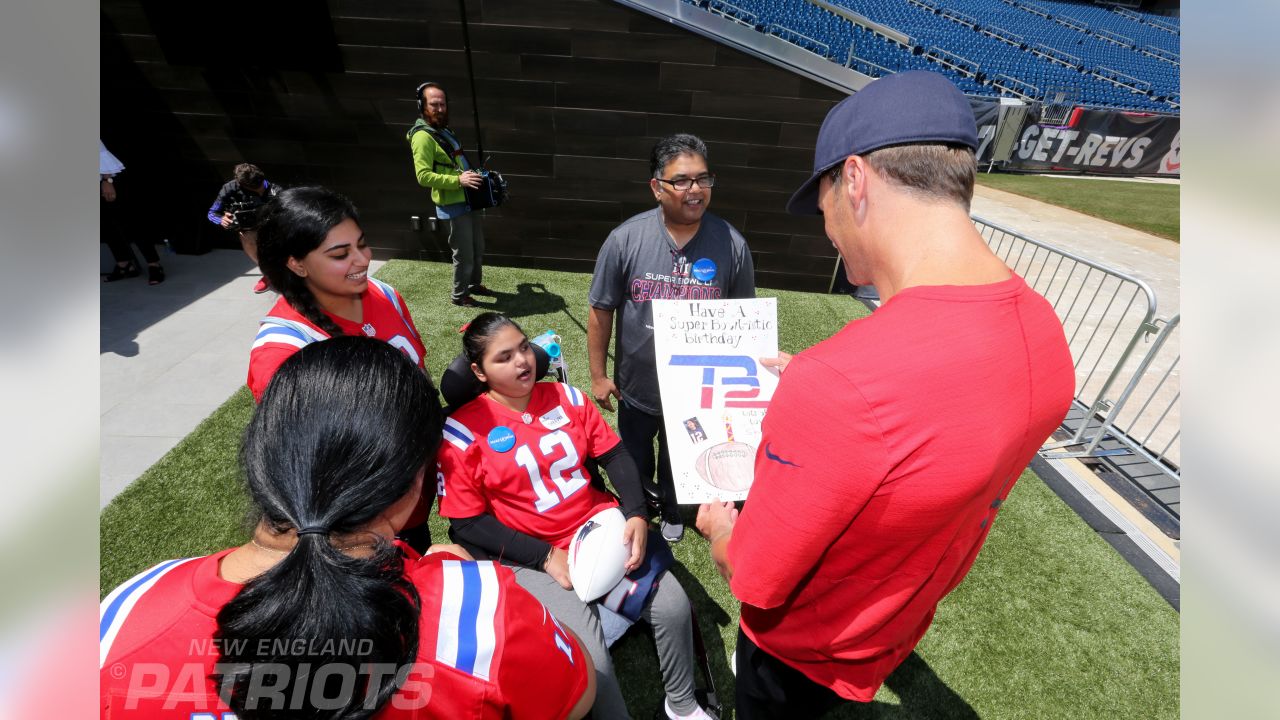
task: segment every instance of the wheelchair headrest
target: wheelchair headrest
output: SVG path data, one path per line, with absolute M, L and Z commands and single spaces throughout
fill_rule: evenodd
M 471 363 L 462 352 L 458 354 L 444 371 L 439 384 L 440 391 L 450 411 L 468 403 L 484 391 L 484 385 L 475 376 L 470 367 Z M 547 375 L 550 365 L 550 359 L 545 350 L 540 346 L 530 343 L 535 357 L 535 380 L 540 380 Z

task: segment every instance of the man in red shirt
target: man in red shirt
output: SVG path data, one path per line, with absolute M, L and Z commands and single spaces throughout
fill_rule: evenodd
M 853 284 L 874 284 L 884 304 L 870 317 L 850 323 L 833 336 L 796 356 L 775 361 L 785 371 L 766 415 L 751 494 L 740 516 L 728 502 L 700 507 L 698 528 L 711 542 L 711 554 L 742 605 L 736 660 L 738 718 L 814 717 L 843 700 L 867 702 L 925 634 L 939 601 L 961 582 L 979 551 L 1002 502 L 1033 455 L 1066 414 L 1074 389 L 1073 365 L 1059 321 L 1050 305 L 990 251 L 968 217 L 975 173 L 976 127 L 967 100 L 948 80 L 931 72 L 904 72 L 877 80 L 831 109 L 819 132 L 813 174 L 787 204 L 793 214 L 819 213 Z

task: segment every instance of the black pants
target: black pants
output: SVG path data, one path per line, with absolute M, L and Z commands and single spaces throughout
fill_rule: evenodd
M 738 635 L 735 657 L 736 677 L 735 696 L 738 720 L 790 720 L 818 718 L 837 705 L 847 701 L 830 689 L 816 683 L 803 674 L 762 650 L 747 637 L 740 627 Z
M 662 518 L 669 523 L 680 523 L 679 507 L 676 498 L 665 429 L 661 415 L 652 415 L 620 400 L 618 414 L 618 431 L 624 446 L 636 464 L 642 482 L 649 483 L 653 481 L 656 469 L 659 487 L 663 498 Z M 657 437 L 658 447 L 656 467 L 653 446 L 655 436 Z
M 111 202 L 100 200 L 100 232 L 102 241 L 107 245 L 117 264 L 134 262 L 135 258 L 127 234 L 133 230 L 128 213 L 121 204 L 124 200 L 120 183 L 117 179 L 116 186 L 116 199 Z M 142 241 L 137 244 L 146 263 L 160 263 L 160 258 L 153 243 Z

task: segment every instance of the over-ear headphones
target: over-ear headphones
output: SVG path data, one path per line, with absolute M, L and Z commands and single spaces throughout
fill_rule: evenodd
M 416 99 L 418 111 L 421 115 L 425 111 L 423 95 L 425 89 L 432 87 L 440 88 L 439 84 L 432 81 L 427 81 L 419 85 L 416 90 Z

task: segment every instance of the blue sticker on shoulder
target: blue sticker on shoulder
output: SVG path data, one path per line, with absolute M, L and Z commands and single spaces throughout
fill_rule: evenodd
M 512 430 L 504 426 L 496 426 L 488 433 L 487 440 L 490 447 L 495 451 L 504 453 L 512 449 L 515 443 L 515 436 Z
M 716 264 L 710 258 L 701 258 L 692 265 L 692 274 L 698 281 L 705 282 L 709 282 L 715 278 L 717 269 Z

